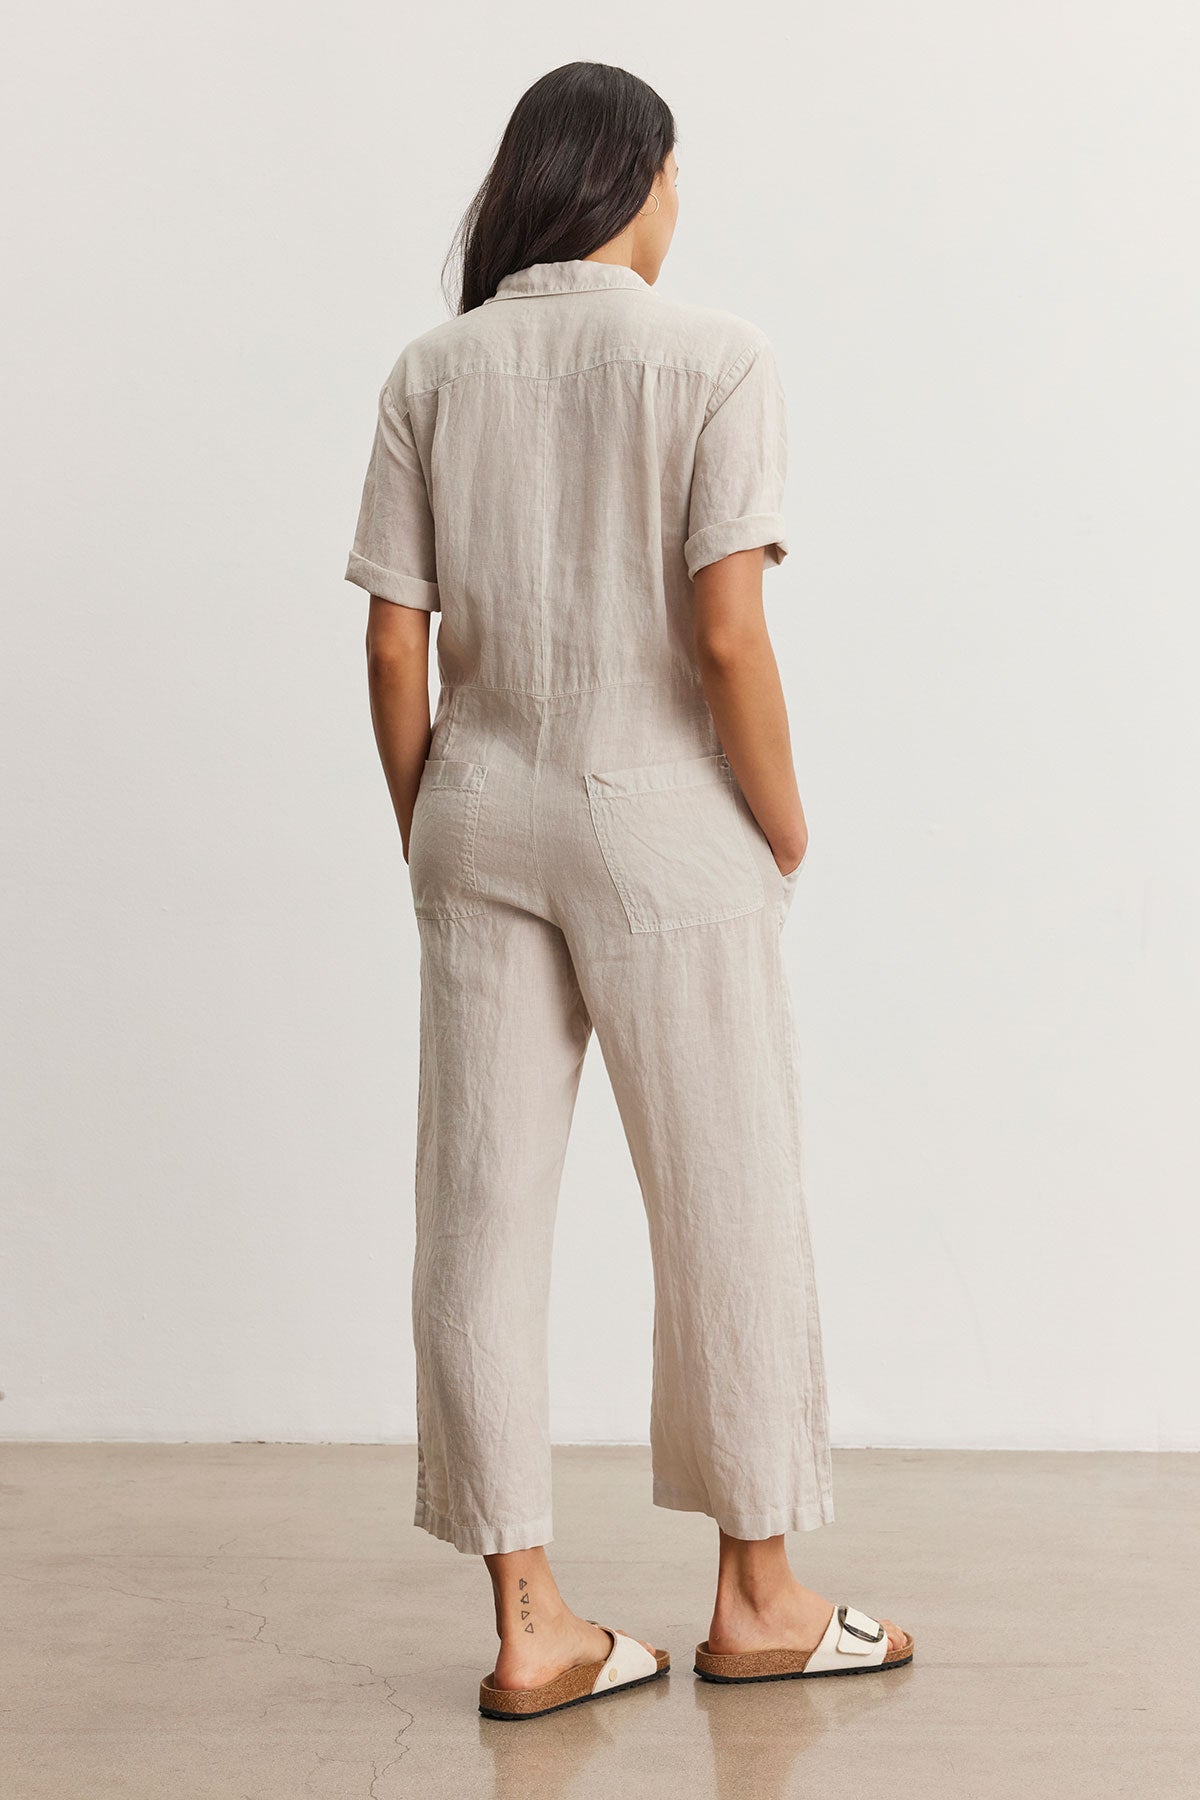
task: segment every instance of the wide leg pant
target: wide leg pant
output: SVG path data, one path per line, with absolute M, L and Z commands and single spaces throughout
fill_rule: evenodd
M 833 1518 L 825 1378 L 802 1177 L 797 1044 L 779 937 L 791 895 L 719 749 L 702 695 L 685 686 L 543 698 L 465 687 L 443 692 L 412 828 L 410 873 L 421 938 L 421 1017 L 413 1309 L 419 1437 L 416 1523 L 465 1552 L 485 1554 L 549 1542 L 552 1532 L 546 1348 L 551 1249 L 560 1178 L 583 1059 L 594 1029 L 615 1093 L 647 1213 L 655 1286 L 651 1436 L 655 1504 L 706 1513 L 744 1539 L 814 1527 Z

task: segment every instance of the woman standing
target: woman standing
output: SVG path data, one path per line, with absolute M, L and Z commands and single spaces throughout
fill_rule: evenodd
M 459 315 L 407 344 L 385 381 L 347 578 L 371 594 L 367 636 L 371 715 L 409 866 L 422 949 L 414 1306 L 419 1444 L 415 1523 L 488 1563 L 501 1645 L 479 1701 L 489 1716 L 526 1717 L 665 1673 L 667 1652 L 574 1615 L 559 1593 L 543 1547 L 552 1537 L 546 1346 L 551 1241 L 562 1163 L 584 1054 L 594 1028 L 613 1086 L 648 1214 L 655 1286 L 651 1437 L 655 1504 L 710 1515 L 720 1528 L 716 1603 L 696 1671 L 721 1681 L 894 1667 L 912 1657 L 907 1634 L 806 1590 L 789 1571 L 783 1537 L 832 1519 L 825 1380 L 800 1162 L 795 1038 L 779 938 L 807 841 L 783 698 L 762 611 L 762 571 L 784 560 L 785 408 L 772 348 L 759 328 L 732 314 L 661 300 L 653 291 L 677 215 L 674 118 L 644 82 L 608 65 L 573 63 L 544 76 L 520 100 L 464 226 Z M 427 682 L 430 613 L 437 611 L 440 691 L 431 724 Z

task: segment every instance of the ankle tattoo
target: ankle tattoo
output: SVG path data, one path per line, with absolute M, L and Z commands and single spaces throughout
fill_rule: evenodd
M 524 1626 L 525 1631 L 530 1634 L 534 1634 L 534 1626 L 532 1622 L 532 1598 L 528 1582 L 523 1578 L 519 1578 L 518 1584 L 519 1590 L 519 1601 L 521 1608 L 521 1621 L 530 1620 Z

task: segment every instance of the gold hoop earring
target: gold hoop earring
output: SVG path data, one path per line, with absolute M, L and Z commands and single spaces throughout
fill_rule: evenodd
M 654 200 L 654 213 L 659 210 L 659 200 L 657 194 L 652 193 L 650 197 Z M 647 214 L 643 212 L 639 212 L 638 216 L 655 216 L 652 214 Z

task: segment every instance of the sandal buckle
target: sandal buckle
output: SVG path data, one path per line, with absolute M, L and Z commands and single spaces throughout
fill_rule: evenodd
M 882 1624 L 875 1634 L 870 1634 L 847 1622 L 846 1615 L 848 1609 L 845 1604 L 838 1607 L 838 1617 L 840 1628 L 853 1636 L 868 1643 L 877 1643 L 886 1635 Z

